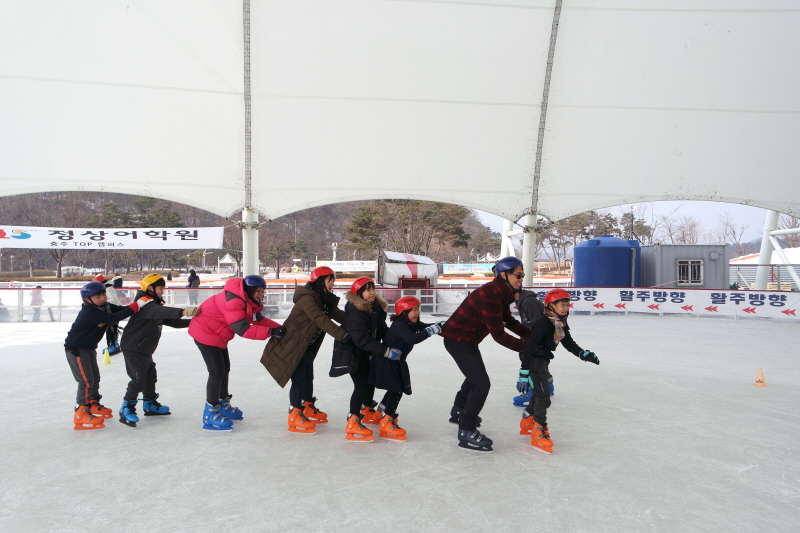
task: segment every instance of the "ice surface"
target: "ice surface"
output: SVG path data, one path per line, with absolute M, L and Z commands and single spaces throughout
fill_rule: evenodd
M 327 378 L 332 343 L 327 339 L 316 364 L 316 396 L 332 420 L 314 435 L 298 435 L 285 431 L 288 390 L 279 389 L 258 361 L 264 343 L 236 339 L 231 343 L 232 365 L 230 388 L 245 417 L 232 432 L 220 434 L 200 430 L 206 372 L 202 358 L 185 330 L 165 330 L 156 358 L 161 398 L 174 415 L 144 419 L 135 430 L 110 419 L 103 431 L 73 431 L 72 412 L 75 387 L 62 347 L 68 323 L 0 324 L 0 374 L 4 385 L 0 464 L 0 531 L 116 532 L 405 531 L 695 532 L 794 531 L 800 530 L 800 364 L 798 324 L 756 321 L 636 316 L 575 316 L 570 319 L 576 342 L 600 355 L 601 366 L 583 363 L 559 347 L 552 367 L 556 393 L 549 417 L 555 448 L 551 457 L 535 451 L 517 429 L 520 410 L 511 405 L 519 362 L 517 356 L 488 339 L 481 346 L 494 385 L 483 412 L 483 430 L 496 442 L 493 454 L 479 454 L 456 447 L 456 427 L 446 421 L 462 376 L 437 337 L 423 343 L 409 356 L 414 394 L 403 398 L 399 410 L 409 441 L 354 444 L 344 440 L 344 424 L 351 384 L 349 377 Z M 117 411 L 128 380 L 121 355 L 108 366 L 101 366 L 103 403 Z M 753 387 L 758 367 L 763 367 L 768 388 Z

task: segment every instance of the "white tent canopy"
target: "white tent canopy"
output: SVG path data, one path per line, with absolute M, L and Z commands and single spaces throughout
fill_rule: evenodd
M 542 141 L 540 179 L 534 180 L 549 47 L 557 2 L 553 0 L 325 0 L 258 0 L 249 5 L 252 155 L 252 180 L 247 181 L 246 142 L 244 11 L 241 1 L 28 0 L 0 3 L 0 195 L 59 190 L 96 190 L 148 195 L 187 203 L 228 217 L 248 205 L 270 219 L 312 206 L 359 199 L 408 198 L 440 201 L 478 208 L 512 220 L 535 211 L 554 220 L 591 209 L 631 202 L 673 199 L 710 200 L 749 204 L 800 216 L 800 152 L 795 145 L 800 135 L 800 45 L 800 8 L 789 0 L 567 0 L 561 6 Z

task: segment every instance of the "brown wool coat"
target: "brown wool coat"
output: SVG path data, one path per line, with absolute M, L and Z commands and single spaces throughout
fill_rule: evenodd
M 321 329 L 339 341 L 347 333 L 344 329 L 336 325 L 333 321 L 341 323 L 345 320 L 345 314 L 338 306 L 339 297 L 334 297 L 333 308 L 330 312 L 330 316 L 324 315 L 319 295 L 306 285 L 296 288 L 293 299 L 295 305 L 283 325 L 286 329 L 285 335 L 280 339 L 270 338 L 264 350 L 260 361 L 275 380 L 281 387 L 285 387 L 302 358 L 317 329 Z

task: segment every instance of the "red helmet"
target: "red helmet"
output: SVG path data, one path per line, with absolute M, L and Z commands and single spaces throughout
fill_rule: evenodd
M 545 306 L 553 302 L 564 299 L 572 299 L 568 292 L 561 288 L 557 288 L 548 292 L 545 296 L 544 300 Z
M 362 287 L 368 283 L 372 282 L 374 283 L 373 279 L 369 277 L 358 277 L 353 283 L 351 287 L 350 292 L 356 295 Z
M 105 283 L 107 280 L 102 274 L 98 274 L 100 275 L 95 276 L 92 281 L 96 281 L 101 283 Z
M 398 315 L 404 311 L 409 310 L 421 305 L 421 302 L 416 298 L 412 296 L 406 296 L 397 300 L 395 304 L 395 314 Z
M 326 266 L 320 266 L 311 271 L 310 280 L 313 284 L 318 278 L 331 275 L 335 275 L 334 271 L 330 267 Z

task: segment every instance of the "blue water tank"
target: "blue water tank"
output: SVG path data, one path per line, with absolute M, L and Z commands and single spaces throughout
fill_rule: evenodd
M 641 287 L 641 250 L 637 240 L 627 240 L 609 235 L 603 235 L 580 243 L 574 249 L 574 282 L 576 287 Z

